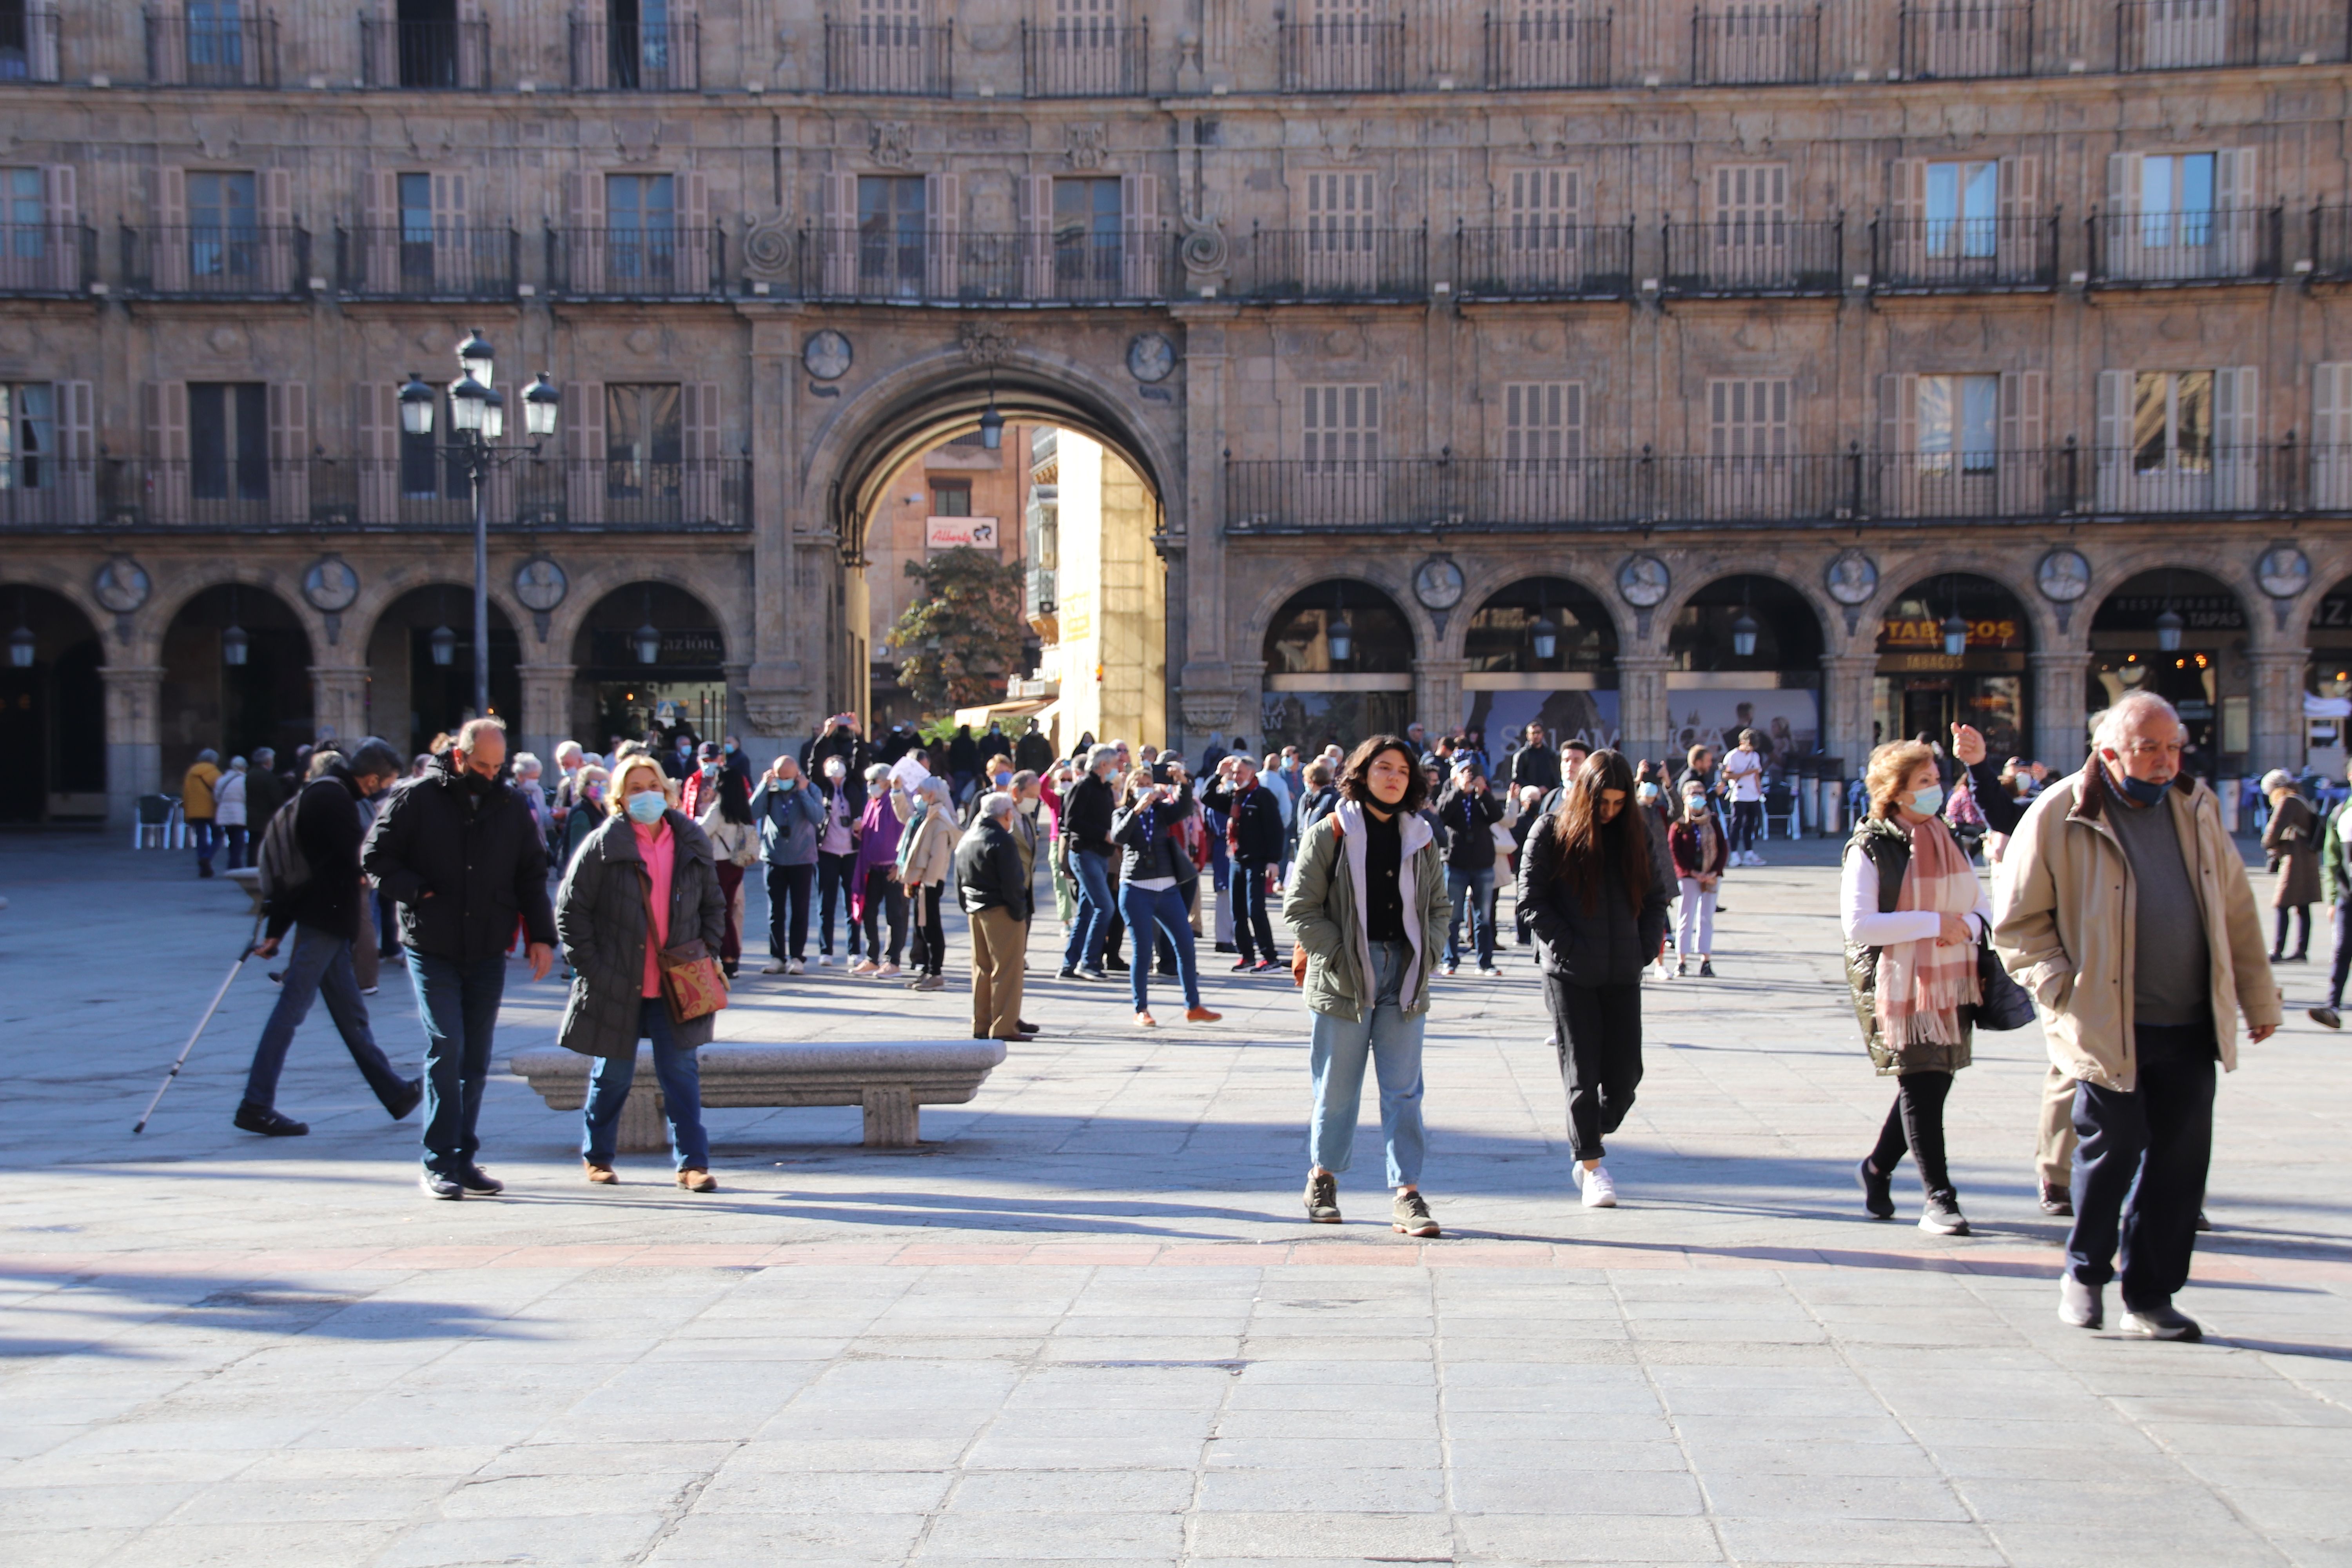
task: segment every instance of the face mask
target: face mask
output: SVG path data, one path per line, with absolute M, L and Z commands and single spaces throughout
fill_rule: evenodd
M 1637 798 L 1645 803 L 1657 799 L 1660 793 L 1654 784 L 1644 783 L 1637 789 Z
M 707 762 L 700 767 L 700 773 L 707 779 L 715 779 L 721 771 L 720 765 L 715 762 Z
M 2163 799 L 2165 793 L 2169 787 L 2169 782 L 2155 783 L 2126 775 L 2120 782 L 2120 786 L 2128 797 L 2141 806 L 2152 806 Z
M 1000 771 L 992 775 L 994 783 L 1001 788 L 1009 785 L 1013 776 L 1010 773 Z
M 845 765 L 836 759 L 826 763 L 824 769 L 825 775 L 829 780 L 839 781 L 845 776 Z
M 644 825 L 651 825 L 660 820 L 666 808 L 666 797 L 661 792 L 645 791 L 630 795 L 626 803 L 626 812 L 633 821 Z
M 723 744 L 724 752 L 729 755 L 733 755 L 738 750 L 737 744 L 731 741 Z
M 1944 792 L 1939 784 L 1925 787 L 1915 792 L 1909 809 L 1915 813 L 1924 816 L 1933 816 L 1938 811 L 1944 800 Z

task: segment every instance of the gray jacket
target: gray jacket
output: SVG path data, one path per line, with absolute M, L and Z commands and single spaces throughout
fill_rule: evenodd
M 558 1039 L 564 1047 L 598 1058 L 635 1057 L 638 1035 L 646 968 L 647 874 L 631 822 L 625 815 L 608 817 L 580 847 L 563 878 L 556 900 L 556 927 L 566 963 L 575 972 Z M 714 854 L 704 830 L 680 812 L 669 810 L 663 818 L 677 839 L 670 893 L 667 951 L 690 955 L 717 956 L 724 939 L 727 902 L 719 887 Z M 679 1046 L 698 1047 L 713 1038 L 715 1015 L 670 1024 Z
M 1369 1017 L 1373 1001 L 1369 945 L 1365 934 L 1370 911 L 1364 888 L 1365 846 L 1362 807 L 1344 799 L 1303 834 L 1282 914 L 1308 956 L 1303 989 L 1309 1010 L 1354 1022 Z M 1429 979 L 1443 944 L 1451 910 L 1442 859 L 1430 825 L 1416 814 L 1402 816 L 1400 889 L 1404 903 L 1405 929 L 1414 960 L 1400 996 L 1401 1010 L 1410 1016 L 1423 1014 L 1429 1005 Z
M 754 820 L 759 823 L 763 860 L 772 866 L 814 866 L 817 863 L 819 837 L 824 819 L 824 803 L 821 791 L 803 777 L 792 790 L 780 787 L 764 778 L 751 798 L 750 806 Z

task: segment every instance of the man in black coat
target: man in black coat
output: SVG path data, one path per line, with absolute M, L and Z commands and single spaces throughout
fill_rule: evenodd
M 1231 881 L 1236 902 L 1232 927 L 1240 956 L 1233 971 L 1270 971 L 1282 967 L 1276 956 L 1268 905 L 1269 873 L 1284 860 L 1287 839 L 1280 799 L 1258 778 L 1258 765 L 1245 754 L 1229 757 L 1202 797 L 1206 805 L 1224 816 L 1226 842 L 1234 865 Z
M 525 801 L 500 776 L 507 757 L 504 724 L 487 717 L 466 722 L 453 745 L 424 776 L 392 796 L 365 840 L 362 865 L 400 908 L 400 923 L 426 1042 L 423 1187 L 433 1197 L 448 1199 L 503 1190 L 477 1165 L 478 1117 L 505 980 L 506 953 L 520 923 L 526 934 L 531 979 L 542 980 L 551 967 L 556 934 L 548 889 L 546 844 Z
M 1015 1041 L 1031 1037 L 1020 1026 L 1027 927 L 1034 907 L 1030 877 L 1024 870 L 1012 821 L 1019 808 L 1013 795 L 995 791 L 982 797 L 976 820 L 961 839 L 953 857 L 959 900 L 968 917 L 972 946 L 973 1037 Z
M 1491 829 L 1502 817 L 1502 805 L 1491 790 L 1484 771 L 1473 761 L 1460 762 L 1435 808 L 1445 835 L 1446 879 L 1452 907 L 1443 973 L 1450 975 L 1456 971 L 1461 952 L 1461 932 L 1466 904 L 1472 942 L 1480 973 L 1491 977 L 1500 973 L 1495 963 L 1496 936 L 1493 915 L 1496 895 L 1496 845 Z M 1531 742 L 1531 748 L 1540 750 L 1540 741 Z
M 853 820 L 863 813 L 868 797 L 865 775 L 875 758 L 866 741 L 861 737 L 856 714 L 843 713 L 829 718 L 824 730 L 803 746 L 799 760 L 803 775 L 813 781 L 825 778 L 824 764 L 826 758 L 839 756 L 845 765 L 842 786 Z
M 1017 769 L 1044 774 L 1051 771 L 1055 760 L 1053 744 L 1040 728 L 1036 720 L 1029 719 L 1026 730 L 1015 743 L 1013 754 Z
M 1542 723 L 1538 721 L 1528 723 L 1525 731 L 1525 742 L 1511 759 L 1510 784 L 1514 789 L 1531 784 L 1547 793 L 1559 787 L 1562 780 L 1560 759 L 1547 742 Z
M 275 771 L 275 753 L 272 748 L 261 747 L 253 752 L 247 784 L 247 816 L 249 831 L 257 856 L 259 840 L 272 816 L 298 792 Z
M 403 761 L 385 742 L 371 737 L 359 743 L 348 765 L 338 763 L 305 787 L 293 805 L 292 835 L 309 875 L 271 884 L 265 902 L 266 937 L 254 950 L 262 958 L 275 957 L 289 927 L 295 934 L 276 1004 L 260 1036 L 234 1125 L 268 1137 L 307 1134 L 308 1126 L 273 1109 L 278 1084 L 294 1034 L 320 995 L 362 1075 L 394 1121 L 406 1117 L 423 1096 L 423 1083 L 400 1077 L 376 1043 L 353 965 L 353 944 L 365 928 L 361 907 L 368 896 L 361 870 L 362 801 L 382 795 L 403 771 Z M 276 779 L 257 756 L 249 777 Z M 286 878 L 289 868 L 274 863 L 265 868 L 275 878 Z

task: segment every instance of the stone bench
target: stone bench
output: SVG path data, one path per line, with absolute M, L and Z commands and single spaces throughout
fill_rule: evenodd
M 875 1148 L 913 1148 L 919 1142 L 919 1107 L 925 1104 L 964 1104 L 972 1100 L 991 1071 L 1005 1058 L 1004 1042 L 977 1039 L 873 1042 L 748 1043 L 716 1042 L 698 1049 L 701 1100 L 705 1108 L 860 1106 L 864 1113 L 864 1144 Z M 578 1110 L 584 1106 L 593 1058 L 557 1046 L 519 1050 L 508 1064 L 554 1110 Z M 667 1142 L 650 1045 L 640 1042 L 635 1078 L 620 1122 L 618 1148 L 625 1152 L 664 1151 Z

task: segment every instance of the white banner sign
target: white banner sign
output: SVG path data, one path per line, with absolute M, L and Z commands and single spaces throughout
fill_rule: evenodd
M 997 519 L 982 517 L 946 517 L 933 516 L 927 519 L 926 549 L 933 552 L 961 547 L 993 552 L 1000 548 Z

